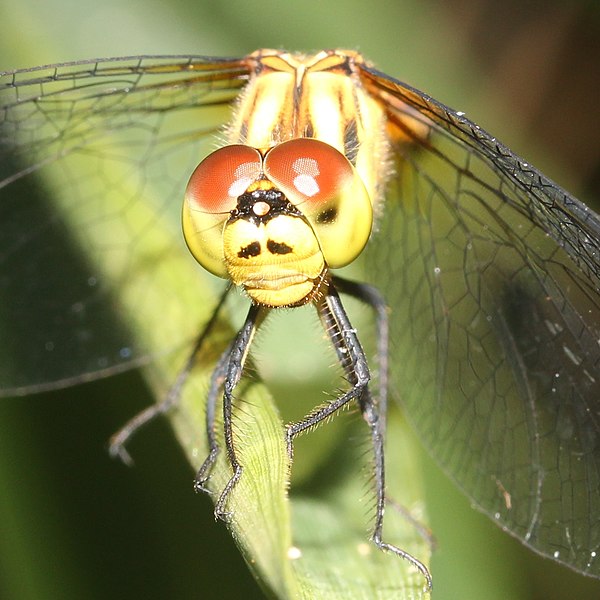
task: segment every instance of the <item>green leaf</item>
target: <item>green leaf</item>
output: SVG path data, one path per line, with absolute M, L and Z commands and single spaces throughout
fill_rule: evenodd
M 240 481 L 231 494 L 228 507 L 232 514 L 230 529 L 248 564 L 263 587 L 279 598 L 422 598 L 423 576 L 397 557 L 384 554 L 368 541 L 367 525 L 372 521 L 372 495 L 365 484 L 364 445 L 356 445 L 356 439 L 366 424 L 354 422 L 351 431 L 354 444 L 345 440 L 328 459 L 324 469 L 329 478 L 316 473 L 295 492 L 293 486 L 288 501 L 288 463 L 283 434 L 283 426 L 276 405 L 263 386 L 254 383 L 243 387 L 238 394 L 239 408 L 236 413 L 237 448 L 244 471 Z M 390 488 L 415 515 L 421 513 L 419 465 L 412 438 L 400 416 L 395 413 L 389 424 L 388 447 Z M 207 453 L 203 432 L 204 383 L 196 383 L 186 393 L 184 402 L 173 416 L 174 427 L 191 463 L 198 468 Z M 428 555 L 427 544 L 419 536 L 412 524 L 391 508 L 387 511 L 386 529 L 387 539 L 423 559 Z M 230 477 L 231 471 L 222 452 L 211 480 L 211 488 L 217 495 Z

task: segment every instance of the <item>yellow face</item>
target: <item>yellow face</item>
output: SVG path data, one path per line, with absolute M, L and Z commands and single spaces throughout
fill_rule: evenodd
M 323 256 L 317 240 L 309 224 L 301 214 L 297 214 L 284 207 L 276 207 L 277 196 L 270 202 L 263 200 L 270 191 L 259 190 L 247 195 L 246 213 L 249 217 L 230 218 L 224 227 L 223 238 L 223 249 L 226 268 L 235 285 L 242 285 L 252 299 L 260 303 L 273 306 L 290 305 L 304 301 L 317 286 L 325 267 Z M 272 194 L 278 193 L 273 189 Z
M 201 265 L 216 275 L 229 278 L 244 289 L 255 302 L 270 306 L 291 306 L 311 301 L 330 269 L 347 265 L 359 255 L 369 239 L 373 221 L 373 207 L 381 194 L 387 167 L 387 146 L 383 111 L 363 90 L 350 71 L 350 61 L 358 57 L 344 53 L 323 53 L 311 58 L 262 51 L 254 56 L 257 68 L 242 97 L 228 134 L 231 144 L 209 155 L 194 171 L 187 188 L 183 211 L 184 236 L 191 252 Z

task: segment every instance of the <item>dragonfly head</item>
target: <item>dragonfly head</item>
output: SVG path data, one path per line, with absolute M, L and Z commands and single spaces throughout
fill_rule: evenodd
M 348 159 L 332 146 L 311 138 L 300 138 L 283 143 L 263 151 L 242 145 L 233 145 L 222 148 L 208 156 L 194 171 L 187 188 L 183 212 L 183 229 L 188 247 L 198 262 L 215 275 L 226 278 L 243 287 L 254 301 L 271 306 L 289 306 L 309 302 L 328 268 L 339 268 L 352 262 L 362 251 L 368 240 L 372 225 L 372 202 L 360 177 Z

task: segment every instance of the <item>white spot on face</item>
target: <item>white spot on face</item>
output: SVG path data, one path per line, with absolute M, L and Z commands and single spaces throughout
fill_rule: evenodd
M 270 207 L 268 203 L 263 201 L 258 201 L 253 205 L 252 210 L 256 216 L 262 216 L 266 215 L 269 211 Z
M 297 547 L 295 546 L 291 546 L 288 548 L 287 555 L 288 559 L 292 560 L 296 560 L 300 558 L 301 558 L 302 554 L 301 550 Z

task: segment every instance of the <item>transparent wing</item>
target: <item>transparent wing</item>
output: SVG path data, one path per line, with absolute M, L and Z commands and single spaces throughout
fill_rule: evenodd
M 385 104 L 398 131 L 396 171 L 378 235 L 370 242 L 368 254 L 376 282 L 384 291 L 391 308 L 393 386 L 425 444 L 476 505 L 500 525 L 535 550 L 590 575 L 600 576 L 600 299 L 600 224 L 599 217 L 470 121 L 423 94 L 366 67 L 362 73 L 366 87 Z M 419 129 L 429 135 L 413 135 Z
M 172 348 L 194 334 L 194 297 L 174 281 L 173 301 L 156 307 L 140 282 L 169 259 L 181 254 L 181 260 L 189 260 L 180 232 L 180 208 L 187 179 L 198 162 L 214 147 L 219 128 L 228 120 L 231 105 L 247 79 L 248 71 L 242 60 L 195 57 L 137 57 L 65 64 L 0 74 L 0 394 L 24 393 L 82 381 L 144 361 L 146 351 L 133 337 L 129 322 L 115 322 L 121 300 L 114 292 L 129 286 L 140 320 L 150 311 L 159 312 L 167 323 L 171 309 L 188 314 L 189 329 L 174 325 L 164 340 L 164 349 Z

